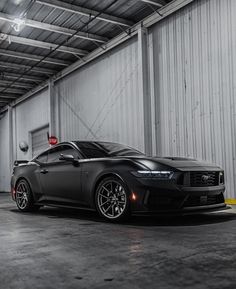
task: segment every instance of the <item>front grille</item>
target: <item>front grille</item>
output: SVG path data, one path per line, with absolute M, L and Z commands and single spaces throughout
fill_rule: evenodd
M 198 206 L 211 205 L 224 203 L 224 198 L 223 193 L 221 193 L 216 195 L 198 196 L 192 196 L 190 195 L 184 203 L 184 207 L 191 207 Z
M 161 195 L 155 193 L 151 193 L 149 196 L 147 204 L 148 208 L 152 210 L 176 210 L 181 209 L 185 207 L 194 207 L 220 204 L 224 203 L 224 197 L 223 193 L 213 194 L 209 194 L 193 195 L 190 193 L 186 195 L 178 195 L 178 194 L 170 196 L 166 195 L 167 196 L 159 196 Z
M 200 187 L 215 186 L 219 185 L 219 172 L 190 172 L 190 185 L 193 187 Z
M 175 197 L 173 196 L 159 196 L 159 194 L 153 193 L 151 193 L 148 199 L 148 201 L 147 205 L 149 209 L 176 209 L 180 208 L 180 207 L 183 202 L 184 197 L 176 195 Z

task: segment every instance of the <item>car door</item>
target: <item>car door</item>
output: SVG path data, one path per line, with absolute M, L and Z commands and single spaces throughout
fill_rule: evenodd
M 54 147 L 48 151 L 48 156 L 47 163 L 41 164 L 40 173 L 41 186 L 46 197 L 46 200 L 52 203 L 59 203 L 67 205 L 72 205 L 70 204 L 79 205 L 83 205 L 84 203 L 81 194 L 81 190 L 82 186 L 81 181 L 81 167 L 79 163 L 76 165 L 69 161 L 59 160 L 61 154 L 68 155 L 73 155 L 75 159 L 79 160 L 79 153 L 76 149 L 69 145 L 65 144 Z

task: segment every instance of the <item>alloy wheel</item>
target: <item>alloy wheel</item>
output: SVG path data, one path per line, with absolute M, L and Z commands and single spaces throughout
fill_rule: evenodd
M 97 196 L 97 201 L 98 207 L 102 215 L 110 219 L 117 219 L 122 216 L 125 210 L 127 203 L 127 197 L 126 192 L 124 187 L 119 181 L 113 180 L 109 180 L 105 182 L 104 182 L 100 188 L 99 189 Z
M 23 210 L 26 209 L 27 206 L 29 202 L 29 192 L 26 184 L 24 183 L 26 182 L 21 182 L 17 185 L 16 192 L 16 201 L 19 208 L 19 209 Z

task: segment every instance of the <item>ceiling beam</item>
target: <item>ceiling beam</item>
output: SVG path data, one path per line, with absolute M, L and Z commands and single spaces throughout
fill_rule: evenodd
M 0 36 L 0 40 L 4 41 L 8 41 L 9 43 L 13 42 L 19 44 L 21 44 L 31 46 L 39 48 L 51 50 L 56 49 L 56 51 L 61 51 L 59 52 L 67 53 L 75 55 L 87 55 L 88 53 L 88 51 L 71 47 L 65 46 L 58 46 L 57 44 L 45 42 L 37 40 L 30 39 L 18 36 L 9 35 L 4 33 L 1 33 Z
M 3 96 L 0 92 L 0 99 L 5 100 L 9 100 L 13 99 L 13 100 L 17 98 L 19 96 L 7 95 L 4 94 Z
M 2 87 L 10 85 L 13 87 L 23 88 L 26 89 L 30 89 L 34 87 L 34 84 L 19 82 L 15 81 L 17 82 L 12 83 L 12 81 L 6 80 L 4 80 L 0 78 L 0 86 L 4 86 Z
M 34 72 L 48 75 L 52 75 L 56 73 L 56 71 L 54 70 L 49 69 L 45 68 L 37 67 L 31 68 L 31 66 L 20 64 L 12 63 L 10 62 L 0 61 L 0 67 L 8 68 L 12 69 L 21 70 L 27 70 L 32 69 L 29 71 Z
M 0 55 L 6 56 L 8 57 L 12 57 L 20 59 L 24 59 L 37 62 L 44 58 L 41 56 L 25 53 L 14 51 L 2 49 L 0 49 Z M 59 59 L 51 58 L 47 57 L 47 58 L 41 61 L 44 63 L 52 64 L 54 65 L 69 66 L 71 63 L 68 61 L 63 60 Z
M 15 96 L 9 95 L 1 95 L 0 93 L 0 101 L 4 102 L 8 102 L 18 98 L 20 96 L 18 95 L 13 95 Z
M 177 0 L 171 2 L 165 6 L 160 9 L 159 13 L 154 13 L 143 20 L 141 24 L 139 23 L 130 29 L 130 33 L 128 35 L 125 31 L 119 35 L 111 40 L 106 44 L 106 50 L 100 47 L 96 49 L 84 58 L 80 60 L 61 71 L 51 79 L 54 81 L 57 81 L 64 78 L 74 71 L 79 69 L 86 65 L 90 62 L 118 46 L 136 35 L 141 27 L 145 27 L 148 28 L 161 21 L 170 15 L 181 9 L 187 5 L 194 2 L 196 0 Z M 41 83 L 35 88 L 34 88 L 28 93 L 12 102 L 10 106 L 15 107 L 27 99 L 28 99 L 37 93 L 43 90 L 48 87 L 48 80 Z M 3 113 L 7 110 L 3 109 L 0 112 Z
M 76 34 L 72 37 L 78 38 L 104 43 L 108 41 L 108 39 L 104 37 L 95 34 L 78 31 L 64 27 L 59 26 L 42 22 L 37 21 L 29 19 L 24 19 L 24 25 L 27 26 L 48 31 L 58 33 L 69 36 Z M 0 20 L 3 20 L 9 22 L 14 23 L 16 17 L 11 15 L 0 12 Z
M 161 7 L 166 4 L 165 1 L 161 0 L 156 1 L 152 0 L 141 0 L 141 1 L 149 4 L 154 5 L 158 7 Z
M 89 17 L 95 17 L 99 20 L 105 21 L 110 23 L 128 27 L 132 26 L 134 23 L 131 21 L 118 17 L 103 13 L 97 17 L 99 13 L 99 11 L 97 11 L 83 7 L 75 5 L 70 4 L 63 1 L 57 0 L 36 0 L 36 3 L 42 4 L 48 6 L 72 13 L 81 15 Z
M 45 80 L 46 79 L 42 76 L 43 77 L 37 76 L 33 76 L 25 74 L 19 79 L 21 80 L 29 82 L 38 83 L 39 83 Z M 7 72 L 3 71 L 5 72 L 0 72 L 0 78 L 3 79 L 16 79 L 21 76 L 20 75 L 21 74 Z
M 10 93 L 18 95 L 21 95 L 27 92 L 26 91 L 25 89 L 14 88 L 8 87 L 10 88 L 6 87 L 2 87 L 0 84 L 0 94 L 1 96 L 1 91 L 4 91 L 4 93 Z

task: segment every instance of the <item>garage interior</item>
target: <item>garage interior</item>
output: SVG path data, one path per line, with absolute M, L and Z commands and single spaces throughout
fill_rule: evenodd
M 0 280 L 4 288 L 122 288 L 211 288 L 234 288 L 236 283 L 235 267 L 236 263 L 235 249 L 236 217 L 235 213 L 236 195 L 236 32 L 236 1 L 232 0 L 86 0 L 0 0 L 0 203 L 1 231 L 0 235 L 2 268 Z M 190 157 L 216 164 L 224 169 L 226 186 L 225 199 L 232 209 L 224 212 L 180 217 L 133 217 L 129 222 L 121 224 L 109 224 L 98 217 L 96 213 L 45 207 L 35 214 L 19 213 L 10 197 L 10 182 L 14 161 L 31 159 L 48 147 L 48 135 L 57 137 L 59 141 L 82 140 L 99 140 L 116 142 L 131 146 L 149 155 Z M 27 146 L 29 150 L 22 150 L 22 146 Z

